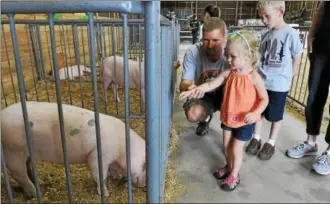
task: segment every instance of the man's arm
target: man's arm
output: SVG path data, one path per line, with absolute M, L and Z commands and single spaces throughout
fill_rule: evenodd
M 195 81 L 191 80 L 182 79 L 180 85 L 180 92 L 187 91 L 189 87 L 190 86 L 194 84 L 194 82 Z
M 194 84 L 195 77 L 197 66 L 195 65 L 199 63 L 194 54 L 192 48 L 191 48 L 186 51 L 183 61 L 182 66 L 183 73 L 182 71 L 182 78 L 180 84 L 180 92 L 182 92 L 188 90 L 188 87 Z

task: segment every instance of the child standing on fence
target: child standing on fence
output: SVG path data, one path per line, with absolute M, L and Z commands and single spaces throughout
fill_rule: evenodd
M 221 189 L 229 191 L 234 190 L 240 182 L 239 172 L 243 162 L 244 146 L 245 142 L 251 139 L 256 120 L 260 119 L 261 115 L 268 103 L 268 96 L 262 79 L 255 69 L 259 60 L 257 48 L 257 40 L 250 31 L 238 31 L 229 36 L 226 49 L 226 53 L 228 61 L 231 66 L 231 69 L 223 71 L 219 76 L 212 81 L 204 83 L 190 90 L 180 93 L 180 100 L 188 97 L 195 98 L 201 98 L 205 93 L 213 90 L 220 86 L 225 82 L 223 101 L 221 108 L 221 117 L 223 133 L 223 139 L 224 151 L 227 165 L 213 173 L 217 179 L 225 179 L 221 184 Z
M 284 22 L 283 16 L 285 11 L 285 1 L 259 1 L 258 6 L 259 15 L 263 18 L 263 22 L 270 30 L 264 34 L 261 40 L 259 49 L 261 56 L 261 65 L 259 70 L 265 77 L 265 84 L 269 98 L 269 104 L 264 112 L 262 116 L 272 123 L 269 138 L 269 140 L 261 147 L 260 131 L 261 133 L 262 119 L 256 125 L 253 137 L 246 149 L 247 154 L 256 155 L 258 152 L 258 157 L 263 160 L 269 160 L 275 152 L 275 142 L 278 137 L 284 113 L 286 98 L 291 85 L 292 77 L 298 72 L 300 64 L 300 59 L 303 48 L 297 31 Z

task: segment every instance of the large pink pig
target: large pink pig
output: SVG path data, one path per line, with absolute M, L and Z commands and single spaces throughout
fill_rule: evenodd
M 30 160 L 28 148 L 25 136 L 25 131 L 22 111 L 20 103 L 16 103 L 1 111 L 1 139 L 7 166 L 10 171 L 12 176 L 22 187 L 27 195 L 31 197 L 36 196 L 36 190 L 31 177 L 27 172 L 31 172 Z M 86 162 L 92 173 L 93 180 L 97 183 L 97 193 L 100 194 L 98 163 L 94 112 L 75 106 L 63 104 L 64 124 L 67 147 L 68 159 L 70 164 L 78 164 Z M 37 160 L 53 163 L 64 164 L 57 104 L 50 102 L 26 102 L 28 112 L 29 124 L 35 153 Z M 122 171 L 127 173 L 126 160 L 125 124 L 117 118 L 99 113 L 100 125 L 100 130 L 102 149 L 103 173 L 105 181 L 109 171 L 114 173 Z M 131 155 L 131 167 L 132 183 L 140 187 L 144 187 L 146 183 L 145 141 L 134 130 L 130 129 Z M 105 196 L 110 196 L 106 186 L 104 186 Z
M 111 84 L 114 96 L 114 100 L 120 101 L 118 94 L 118 86 L 124 87 L 124 57 L 116 55 L 107 57 L 103 60 L 103 87 L 105 91 L 105 98 L 107 98 L 106 90 L 107 90 L 110 84 Z M 145 101 L 145 94 L 144 71 L 144 62 L 141 62 L 141 73 L 140 70 L 140 62 L 129 59 L 128 61 L 129 77 L 129 88 L 134 89 L 141 90 L 141 97 L 144 104 Z M 115 69 L 116 66 L 116 71 Z

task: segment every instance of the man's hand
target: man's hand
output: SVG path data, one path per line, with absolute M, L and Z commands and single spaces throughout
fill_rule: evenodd
M 178 71 L 177 70 L 181 65 L 179 60 L 177 60 L 173 62 L 174 71 Z
M 313 37 L 311 31 L 308 33 L 307 42 L 307 55 L 310 60 L 310 54 L 311 54 L 313 50 L 312 47 L 313 41 Z

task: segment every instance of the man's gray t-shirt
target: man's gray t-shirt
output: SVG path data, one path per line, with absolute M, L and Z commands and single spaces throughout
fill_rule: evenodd
M 197 43 L 188 48 L 188 49 L 185 54 L 183 62 L 183 72 L 182 79 L 187 80 L 192 80 L 197 84 L 202 83 L 215 78 L 220 72 L 229 67 L 229 66 L 228 62 L 224 56 L 223 54 L 220 58 L 220 59 L 215 62 L 210 62 L 202 49 L 202 43 Z
M 266 77 L 265 82 L 266 89 L 271 91 L 282 92 L 286 92 L 290 90 L 293 74 L 292 57 L 296 56 L 302 53 L 303 49 L 302 44 L 299 37 L 298 32 L 290 26 L 288 25 L 282 29 L 276 30 L 273 29 L 265 33 L 261 40 L 259 51 L 261 55 L 261 62 L 259 70 Z

